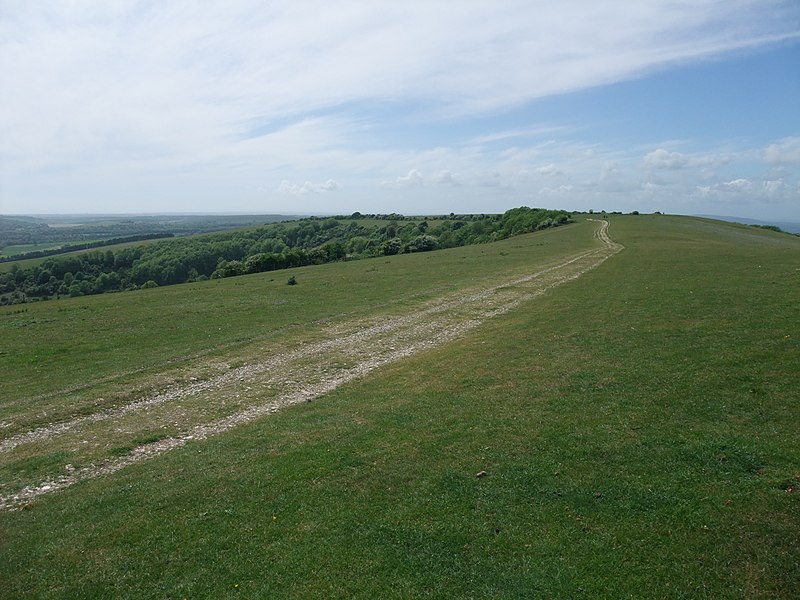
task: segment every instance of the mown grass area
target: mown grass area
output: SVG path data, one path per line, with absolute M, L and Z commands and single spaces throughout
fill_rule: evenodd
M 481 327 L 457 343 L 394 364 L 319 401 L 289 409 L 211 441 L 195 444 L 119 473 L 37 500 L 29 510 L 0 514 L 0 597 L 326 597 L 396 598 L 429 597 L 529 598 L 534 597 L 793 598 L 800 578 L 800 490 L 800 424 L 797 389 L 800 268 L 800 239 L 683 217 L 613 217 L 610 234 L 628 248 L 579 279 Z M 564 240 L 582 226 L 550 232 Z
M 61 253 L 53 256 L 58 257 L 83 254 L 91 252 L 104 252 L 108 250 L 114 251 L 129 247 L 146 245 L 162 241 L 164 239 L 155 239 L 153 240 L 142 240 L 102 246 L 95 248 L 74 250 Z M 57 243 L 55 244 L 34 244 L 27 246 L 9 246 L 0 251 L 0 255 L 11 256 L 31 251 L 52 249 L 67 245 L 70 243 Z M 6 272 L 10 272 L 13 265 L 17 265 L 20 268 L 25 269 L 42 263 L 52 257 L 33 258 L 21 259 L 0 263 L 0 273 Z M 100 240 L 86 240 L 91 242 Z M 20 249 L 12 252 L 11 249 Z
M 4 247 L 0 249 L 0 257 L 10 257 L 15 255 L 33 251 L 48 250 L 54 249 L 62 247 L 65 243 L 57 243 L 26 244 L 20 245 L 12 245 Z
M 431 252 L 337 263 L 147 290 L 0 307 L 0 399 L 0 422 L 7 422 L 4 435 L 125 401 L 119 391 L 135 396 L 145 387 L 162 388 L 170 377 L 182 377 L 220 362 L 236 363 L 315 339 L 322 326 L 348 320 L 409 312 L 423 300 L 468 287 L 486 285 L 593 246 L 590 223 L 513 238 L 498 243 Z M 298 285 L 286 286 L 289 277 L 295 275 Z

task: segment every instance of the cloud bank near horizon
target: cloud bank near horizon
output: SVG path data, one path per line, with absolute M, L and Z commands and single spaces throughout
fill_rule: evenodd
M 701 141 L 652 140 L 650 148 L 620 148 L 616 140 L 582 140 L 571 124 L 540 122 L 529 107 L 539 99 L 645 77 L 652 73 L 777 43 L 796 43 L 800 34 L 800 7 L 787 0 L 611 1 L 503 2 L 411 2 L 303 1 L 273 4 L 241 0 L 211 5 L 181 0 L 165 2 L 9 2 L 0 3 L 0 73 L 7 84 L 0 91 L 0 211 L 54 212 L 110 206 L 127 207 L 132 202 L 174 203 L 176 210 L 237 197 L 245 211 L 260 203 L 265 211 L 287 206 L 301 195 L 311 211 L 369 200 L 396 210 L 408 202 L 413 213 L 437 200 L 443 213 L 456 203 L 488 209 L 514 190 L 524 190 L 530 200 L 591 202 L 628 193 L 643 202 L 680 191 L 688 198 L 730 200 L 741 178 L 751 183 L 738 190 L 767 202 L 787 202 L 797 195 L 798 130 L 765 144 L 726 148 L 727 140 Z M 507 128 L 503 115 L 526 121 L 521 127 Z

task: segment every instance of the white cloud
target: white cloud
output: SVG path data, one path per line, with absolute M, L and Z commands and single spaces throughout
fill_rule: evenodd
M 721 184 L 722 189 L 727 189 L 740 191 L 741 190 L 749 189 L 752 184 L 748 179 L 742 178 L 738 178 Z
M 283 180 L 277 187 L 275 191 L 281 194 L 302 195 L 313 193 L 334 192 L 342 189 L 342 185 L 338 182 L 332 179 L 328 179 L 325 183 L 314 183 L 307 181 L 301 184 L 292 184 L 287 180 Z
M 563 175 L 563 171 L 554 163 L 550 163 L 537 168 L 535 172 L 540 175 L 550 176 L 555 175 Z
M 708 172 L 710 167 L 718 167 L 729 162 L 731 158 L 725 153 L 708 153 L 686 154 L 675 151 L 670 151 L 663 148 L 659 148 L 650 152 L 645 155 L 643 161 L 646 168 L 655 171 L 676 171 L 687 168 L 696 167 L 701 167 Z
M 512 187 L 504 179 L 504 174 L 498 171 L 495 171 L 490 173 L 480 173 L 473 177 L 472 182 L 475 186 L 486 188 L 507 188 Z
M 342 190 L 343 186 L 337 181 L 329 178 L 326 182 L 320 185 L 320 190 L 329 192 Z
M 645 155 L 644 160 L 646 166 L 653 169 L 679 169 L 685 166 L 689 163 L 689 159 L 683 154 L 676 152 L 671 152 L 660 148 Z
M 416 169 L 411 169 L 406 176 L 399 176 L 392 181 L 385 181 L 381 183 L 386 187 L 391 187 L 400 188 L 415 187 L 423 185 L 424 179 L 423 175 Z
M 550 187 L 544 187 L 539 189 L 537 193 L 540 197 L 549 198 L 555 197 L 559 199 L 562 199 L 568 196 L 573 192 L 574 188 L 572 185 L 562 185 L 554 188 Z
M 434 180 L 436 184 L 444 186 L 457 186 L 461 185 L 457 178 L 448 170 L 443 170 L 436 176 Z
M 766 180 L 762 182 L 763 188 L 766 193 L 771 196 L 780 194 L 788 189 L 783 179 L 779 179 L 777 180 Z
M 619 170 L 618 166 L 617 161 L 610 160 L 606 160 L 602 166 L 600 178 L 601 181 L 607 181 L 611 180 L 615 178 L 619 175 Z
M 800 137 L 787 137 L 767 146 L 764 151 L 764 155 L 765 159 L 768 163 L 777 165 L 792 164 L 800 164 Z
M 696 186 L 692 195 L 697 198 L 710 199 L 715 201 L 734 202 L 742 205 L 749 204 L 764 205 L 776 202 L 798 208 L 798 189 L 794 189 L 782 179 L 759 178 L 759 179 L 739 177 L 731 180 L 718 182 L 712 185 Z
M 450 114 L 478 113 L 516 106 L 529 99 L 623 80 L 676 61 L 708 56 L 795 32 L 781 20 L 792 4 L 778 0 L 738 0 L 735 11 L 712 0 L 683 4 L 665 0 L 644 3 L 576 1 L 557 3 L 510 0 L 500 3 L 466 2 L 455 12 L 444 2 L 383 3 L 302 1 L 270 5 L 254 0 L 199 5 L 191 0 L 158 3 L 42 2 L 18 3 L 0 25 L 0 71 L 6 84 L 0 100 L 0 156 L 7 159 L 61 162 L 76 156 L 105 160 L 140 155 L 212 152 L 240 137 L 253 119 L 297 116 L 325 107 L 390 98 L 426 102 Z M 500 136 L 541 135 L 541 129 L 495 133 Z
M 507 120 L 493 132 L 466 119 L 495 116 L 537 98 L 635 78 L 659 69 L 795 36 L 798 10 L 795 0 L 699 0 L 695 2 L 607 0 L 462 2 L 456 11 L 445 1 L 382 2 L 302 0 L 278 3 L 247 0 L 207 3 L 184 0 L 158 2 L 82 0 L 78 2 L 8 0 L 0 11 L 0 190 L 2 206 L 28 209 L 41 197 L 38 211 L 81 210 L 121 210 L 147 197 L 162 211 L 164 198 L 202 199 L 211 211 L 215 198 L 230 197 L 232 189 L 255 204 L 274 193 L 289 204 L 298 195 L 309 203 L 343 187 L 330 173 L 347 182 L 348 196 L 363 188 L 363 198 L 372 200 L 376 187 L 413 188 L 423 210 L 434 195 L 455 202 L 510 202 L 508 188 L 534 194 L 543 177 L 553 177 L 548 193 L 613 195 L 641 187 L 643 153 L 562 140 L 581 125 Z M 679 153 L 663 141 L 644 156 L 644 167 L 658 171 L 666 194 L 693 190 L 689 172 L 698 167 L 723 165 L 722 153 Z M 785 178 L 773 195 L 796 189 L 796 174 L 782 171 L 800 161 L 800 138 L 788 137 L 751 152 L 761 160 L 780 167 L 769 179 Z M 406 140 L 434 140 L 442 121 L 464 125 L 454 140 L 414 143 Z M 703 182 L 711 190 L 737 177 L 734 167 L 707 173 Z M 107 198 L 121 198 L 112 209 Z M 562 141 L 541 141 L 561 135 Z M 262 183 L 269 192 L 255 192 Z
M 311 182 L 307 181 L 302 184 L 292 184 L 287 180 L 283 180 L 276 189 L 277 193 L 286 194 L 300 195 L 309 193 L 313 191 L 313 185 Z
M 544 136 L 551 136 L 554 134 L 564 133 L 570 131 L 570 128 L 562 125 L 544 125 L 533 128 L 521 129 L 502 131 L 476 137 L 467 142 L 468 145 L 481 145 L 495 142 L 504 141 L 515 138 L 540 138 Z

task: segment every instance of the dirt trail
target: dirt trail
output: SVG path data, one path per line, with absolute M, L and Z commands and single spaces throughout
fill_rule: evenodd
M 608 236 L 608 221 L 599 221 L 594 236 L 601 244 L 598 248 L 568 257 L 548 268 L 492 286 L 431 301 L 412 314 L 380 320 L 354 321 L 328 328 L 323 341 L 304 345 L 261 361 L 244 365 L 207 380 L 174 387 L 156 395 L 141 398 L 127 405 L 21 433 L 0 441 L 0 456 L 32 443 L 53 451 L 69 446 L 75 436 L 90 436 L 98 427 L 120 432 L 130 420 L 140 418 L 159 419 L 179 427 L 178 433 L 151 443 L 140 445 L 121 457 L 94 462 L 45 481 L 33 482 L 19 490 L 0 496 L 0 511 L 23 507 L 42 494 L 58 491 L 81 481 L 112 473 L 175 448 L 222 433 L 293 404 L 310 401 L 369 373 L 379 367 L 430 348 L 450 342 L 490 318 L 507 312 L 557 286 L 572 280 L 601 264 L 623 248 Z M 197 406 L 219 405 L 233 400 L 239 408 L 230 414 L 210 419 L 202 409 L 186 409 L 186 402 L 195 402 Z

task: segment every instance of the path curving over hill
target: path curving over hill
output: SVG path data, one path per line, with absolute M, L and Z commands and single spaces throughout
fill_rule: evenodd
M 356 320 L 327 328 L 321 341 L 293 348 L 260 361 L 252 361 L 205 380 L 173 387 L 155 395 L 140 398 L 124 406 L 100 411 L 18 434 L 0 441 L 0 456 L 12 454 L 34 444 L 42 452 L 52 453 L 67 449 L 73 454 L 85 452 L 85 465 L 77 468 L 68 465 L 64 474 L 43 481 L 27 482 L 14 491 L 0 495 L 0 511 L 27 506 L 39 496 L 66 488 L 78 482 L 110 474 L 173 449 L 220 434 L 291 405 L 311 401 L 384 365 L 455 340 L 488 319 L 505 313 L 557 286 L 576 279 L 623 249 L 608 236 L 609 222 L 598 220 L 594 236 L 598 242 L 596 249 L 569 256 L 538 271 L 488 287 L 466 291 L 424 303 L 413 313 L 386 319 Z M 136 444 L 119 457 L 96 460 L 92 457 L 87 440 L 97 437 L 113 438 L 113 433 L 150 432 L 159 431 L 167 425 L 176 432 L 166 437 Z

